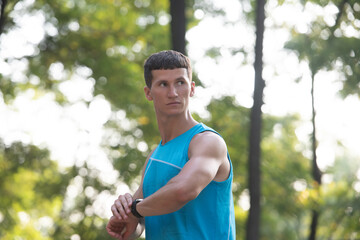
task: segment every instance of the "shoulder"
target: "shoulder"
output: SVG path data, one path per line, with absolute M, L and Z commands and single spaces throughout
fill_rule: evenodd
M 156 149 L 156 148 L 152 150 L 148 155 L 146 159 L 143 167 L 143 171 L 145 171 L 145 169 L 149 160 Z
M 228 154 L 226 144 L 223 138 L 219 135 L 211 131 L 205 131 L 194 136 L 190 143 L 188 152 L 189 162 L 194 161 L 201 164 L 202 167 L 207 166 L 204 168 L 216 170 L 216 174 L 213 176 L 212 180 L 217 181 L 224 181 L 228 178 L 231 171 L 231 166 L 230 162 L 228 158 Z
M 225 146 L 225 142 L 222 137 L 218 134 L 212 131 L 208 130 L 205 131 L 197 134 L 192 138 L 191 142 L 195 142 L 199 144 L 205 144 L 203 143 L 210 144 L 224 144 Z
M 210 131 L 205 131 L 195 135 L 192 139 L 189 146 L 189 158 L 192 154 L 201 153 L 205 153 L 213 155 L 213 154 L 218 155 L 222 155 L 227 153 L 227 149 L 226 144 L 224 140 L 221 136 L 214 132 Z
M 153 154 L 156 149 L 156 148 L 152 150 L 147 156 L 145 163 L 147 163 L 150 158 Z

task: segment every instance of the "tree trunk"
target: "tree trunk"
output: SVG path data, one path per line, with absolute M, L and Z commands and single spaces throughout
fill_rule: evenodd
M 316 115 L 314 93 L 314 78 L 315 76 L 313 74 L 312 79 L 311 95 L 312 99 L 312 124 L 313 128 L 312 137 L 312 142 L 313 162 L 313 177 L 317 184 L 320 185 L 321 183 L 321 172 L 318 166 L 317 161 L 316 149 L 317 149 L 316 129 L 316 123 L 315 121 Z
M 1 3 L 0 8 L 1 6 L 0 13 L 0 36 L 3 32 L 5 21 L 5 8 L 7 4 L 7 0 L 1 0 Z
M 261 108 L 263 104 L 263 92 L 265 85 L 262 75 L 263 64 L 262 60 L 263 52 L 263 39 L 264 31 L 265 9 L 265 0 L 257 0 L 256 19 L 256 34 L 255 57 L 255 61 L 254 65 L 255 73 L 254 98 L 253 106 L 251 110 L 250 139 L 249 162 L 249 181 L 250 203 L 250 209 L 247 221 L 246 238 L 248 240 L 258 240 L 260 235 L 260 215 L 261 211 L 260 204 L 261 195 L 260 174 L 261 176 L 260 167 L 260 155 L 261 149 L 260 145 L 261 141 L 262 117 L 262 113 Z
M 315 74 L 312 74 L 311 92 L 312 102 L 312 124 L 313 128 L 312 137 L 312 142 L 313 162 L 312 170 L 313 178 L 314 180 L 316 185 L 314 186 L 318 189 L 318 188 L 321 184 L 321 172 L 318 166 L 317 161 L 316 149 L 317 149 L 316 128 L 315 120 L 316 116 L 315 105 L 314 92 L 314 88 Z M 317 209 L 313 209 L 312 212 L 312 219 L 310 229 L 310 233 L 309 240 L 315 240 L 316 238 L 316 232 L 318 223 L 319 213 Z
M 185 6 L 185 0 L 170 0 L 170 4 L 171 26 L 171 39 L 172 49 L 181 53 L 186 54 L 186 50 L 185 47 L 186 43 L 185 39 L 186 27 Z
M 317 191 L 321 184 L 321 178 L 322 174 L 318 166 L 317 161 L 316 149 L 317 149 L 316 126 L 315 117 L 316 119 L 315 102 L 314 96 L 315 96 L 314 90 L 315 73 L 312 69 L 311 98 L 312 96 L 312 127 L 313 125 L 312 142 L 313 163 L 312 170 L 313 178 L 315 182 Z M 345 7 L 349 0 L 342 0 L 339 4 L 338 8 L 339 10 L 336 17 L 335 25 L 330 28 L 331 34 L 328 42 L 332 42 L 335 37 L 334 32 L 340 26 L 341 18 L 345 11 Z M 318 219 L 320 214 L 317 209 L 312 209 L 312 218 L 310 227 L 310 231 L 309 240 L 315 240 L 316 238 L 317 227 L 318 223 Z

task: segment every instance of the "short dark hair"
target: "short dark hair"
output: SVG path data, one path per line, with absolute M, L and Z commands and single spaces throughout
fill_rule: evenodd
M 165 70 L 169 69 L 184 68 L 187 70 L 187 74 L 191 82 L 192 76 L 192 71 L 190 59 L 188 57 L 181 53 L 173 50 L 164 50 L 166 51 L 161 51 L 157 53 L 152 54 L 145 62 L 144 65 L 144 76 L 147 87 L 151 88 L 152 80 L 152 75 L 151 71 L 154 70 L 159 70 L 163 69 Z

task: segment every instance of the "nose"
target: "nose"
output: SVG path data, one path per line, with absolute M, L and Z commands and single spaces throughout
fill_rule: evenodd
M 168 97 L 173 98 L 173 97 L 177 97 L 178 95 L 176 87 L 172 85 L 170 85 L 168 93 Z

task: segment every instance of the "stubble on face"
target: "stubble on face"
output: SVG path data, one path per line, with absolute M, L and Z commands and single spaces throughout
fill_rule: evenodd
M 189 98 L 193 96 L 195 87 L 194 83 L 190 81 L 187 72 L 186 68 L 176 68 L 178 69 L 157 70 L 153 70 L 152 73 L 153 78 L 151 88 L 145 87 L 144 89 L 146 97 L 149 101 L 153 101 L 155 109 L 158 113 L 162 112 L 175 113 L 180 113 L 188 109 Z

